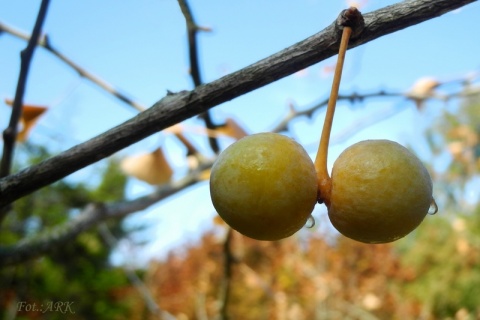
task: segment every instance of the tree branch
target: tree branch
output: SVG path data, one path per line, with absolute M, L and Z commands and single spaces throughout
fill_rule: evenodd
M 313 106 L 307 109 L 300 111 L 295 110 L 293 105 L 290 106 L 290 112 L 270 131 L 275 132 L 279 132 L 288 131 L 288 125 L 293 118 L 304 116 L 311 118 L 314 112 L 322 108 L 327 106 L 329 98 L 326 98 Z M 344 94 L 339 94 L 336 101 L 347 100 L 353 103 L 358 101 L 362 101 L 367 98 L 380 97 L 393 97 L 406 96 L 402 93 L 391 92 L 391 93 L 380 91 L 366 94 L 362 94 L 354 93 L 348 95 Z
M 184 16 L 186 21 L 188 37 L 189 49 L 190 72 L 195 88 L 202 85 L 201 75 L 200 70 L 198 58 L 198 54 L 197 35 L 199 30 L 205 31 L 210 29 L 199 27 L 196 23 L 194 19 L 189 6 L 187 0 L 178 0 L 179 5 Z M 214 130 L 216 127 L 211 118 L 209 111 L 207 110 L 200 115 L 203 119 L 207 128 L 207 129 Z M 218 154 L 220 150 L 216 137 L 209 136 L 208 138 L 210 146 L 213 151 Z
M 133 100 L 105 80 L 93 74 L 76 63 L 67 56 L 52 45 L 49 37 L 46 35 L 38 40 L 37 44 L 44 48 L 77 72 L 79 76 L 90 81 L 91 82 L 123 102 L 140 112 L 145 110 L 147 108 L 138 102 Z M 6 32 L 21 39 L 29 41 L 30 36 L 12 27 L 0 22 L 0 32 Z M 193 150 L 190 142 L 179 133 L 176 135 L 182 144 L 184 144 L 189 153 Z M 194 153 L 197 153 L 196 149 Z
M 122 268 L 126 276 L 132 285 L 136 288 L 138 292 L 142 297 L 148 309 L 154 318 L 161 320 L 167 319 L 172 320 L 177 319 L 173 315 L 161 309 L 157 303 L 156 303 L 155 299 L 149 289 L 133 269 L 135 268 L 127 263 L 127 265 L 122 265 Z M 107 243 L 111 250 L 112 250 L 118 245 L 118 241 L 105 223 L 101 223 L 98 227 L 99 233 L 105 242 Z
M 332 56 L 338 51 L 339 35 L 334 22 L 319 33 L 243 69 L 205 85 L 200 86 L 192 91 L 184 91 L 164 97 L 150 108 L 124 123 L 39 164 L 28 168 L 0 180 L 0 206 L 4 206 L 23 196 L 52 183 L 80 169 L 106 157 L 165 128 L 199 114 L 213 107 L 266 85 Z M 460 0 L 456 1 L 444 0 L 408 0 L 364 15 L 365 27 L 362 33 L 350 42 L 349 48 L 353 48 L 385 35 L 436 17 L 470 3 L 476 0 Z
M 27 82 L 27 78 L 36 45 L 40 36 L 43 23 L 45 19 L 49 4 L 49 0 L 43 0 L 40 7 L 34 27 L 31 38 L 26 47 L 21 53 L 21 62 L 19 76 L 15 96 L 13 103 L 11 116 L 8 127 L 4 130 L 3 135 L 4 144 L 2 157 L 0 167 L 0 177 L 5 177 L 10 173 L 13 154 L 15 146 L 15 142 L 17 135 L 17 128 L 22 112 L 23 99 Z
M 235 258 L 232 252 L 232 244 L 233 230 L 228 227 L 227 233 L 223 245 L 223 275 L 221 283 L 220 294 L 220 303 L 219 320 L 226 320 L 230 319 L 228 311 L 229 302 L 231 298 L 231 289 L 232 277 L 233 265 L 235 262 Z
M 32 37 L 29 41 L 26 48 L 21 53 L 21 63 L 18 81 L 15 96 L 12 107 L 12 111 L 8 127 L 3 131 L 3 139 L 4 141 L 2 157 L 0 165 L 0 178 L 6 177 L 10 174 L 17 135 L 17 129 L 20 118 L 22 114 L 23 104 L 23 99 L 26 87 L 27 79 L 30 66 L 34 53 L 36 45 L 40 36 L 43 23 L 45 19 L 49 4 L 49 0 L 43 0 L 40 7 L 32 33 Z M 8 212 L 8 207 L 0 207 L 0 224 Z
M 52 45 L 49 37 L 46 35 L 40 39 L 37 39 L 36 44 L 44 48 L 73 69 L 82 77 L 90 81 L 128 105 L 141 112 L 146 109 L 146 107 L 135 101 L 117 89 L 106 81 L 88 71 L 76 63 Z M 24 40 L 30 41 L 31 37 L 28 35 L 12 27 L 0 22 L 0 31 L 5 32 Z
M 159 187 L 156 191 L 148 195 L 132 200 L 109 204 L 90 204 L 80 213 L 73 219 L 63 224 L 44 231 L 34 237 L 23 239 L 14 245 L 8 246 L 0 246 L 0 266 L 4 266 L 13 265 L 42 255 L 52 250 L 73 239 L 81 233 L 87 230 L 101 222 L 110 219 L 118 219 L 128 215 L 145 209 L 163 199 L 200 181 L 200 173 L 207 168 L 211 167 L 212 162 L 207 162 L 202 164 L 194 171 L 184 178 L 173 183 Z

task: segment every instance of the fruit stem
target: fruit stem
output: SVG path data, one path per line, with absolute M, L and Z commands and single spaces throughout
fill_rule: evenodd
M 333 79 L 332 87 L 327 107 L 325 119 L 318 150 L 314 164 L 317 172 L 317 177 L 319 189 L 319 193 L 318 198 L 319 202 L 325 202 L 328 207 L 330 203 L 331 183 L 331 179 L 328 172 L 327 165 L 328 148 L 333 120 L 336 104 L 346 52 L 349 40 L 352 33 L 352 27 L 345 26 L 343 29 L 335 71 Z

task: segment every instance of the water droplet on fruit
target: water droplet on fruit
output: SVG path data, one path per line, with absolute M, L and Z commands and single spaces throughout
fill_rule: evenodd
M 313 228 L 315 225 L 315 220 L 313 216 L 311 214 L 307 219 L 306 224 L 305 222 L 305 227 L 308 228 Z
M 436 203 L 434 198 L 433 197 L 428 211 L 429 216 L 430 215 L 435 215 L 438 211 L 438 207 Z

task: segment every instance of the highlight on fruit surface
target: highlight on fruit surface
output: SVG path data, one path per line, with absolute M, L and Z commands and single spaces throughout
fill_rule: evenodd
M 305 225 L 317 201 L 317 181 L 315 169 L 312 161 L 303 147 L 291 138 L 275 133 L 260 133 L 244 137 L 231 145 L 220 154 L 212 168 L 210 180 L 210 190 L 212 202 L 220 217 L 234 229 L 247 236 L 259 240 L 278 240 L 290 236 Z
M 355 144 L 346 149 L 335 162 L 332 171 L 330 200 L 326 201 L 329 218 L 336 229 L 345 236 L 355 240 L 367 243 L 384 243 L 394 241 L 403 237 L 415 229 L 423 220 L 429 211 L 430 206 L 434 201 L 432 195 L 432 183 L 430 175 L 420 160 L 406 148 L 395 142 L 387 140 L 366 140 Z

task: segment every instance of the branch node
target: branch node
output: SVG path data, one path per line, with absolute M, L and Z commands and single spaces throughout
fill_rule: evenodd
M 345 27 L 351 27 L 352 31 L 351 39 L 357 38 L 362 32 L 364 30 L 365 24 L 363 16 L 359 10 L 355 7 L 351 7 L 347 9 L 342 10 L 336 21 L 335 26 L 340 35 Z
M 196 31 L 207 32 L 211 32 L 214 30 L 210 27 L 204 26 L 200 26 L 196 25 L 195 28 Z

